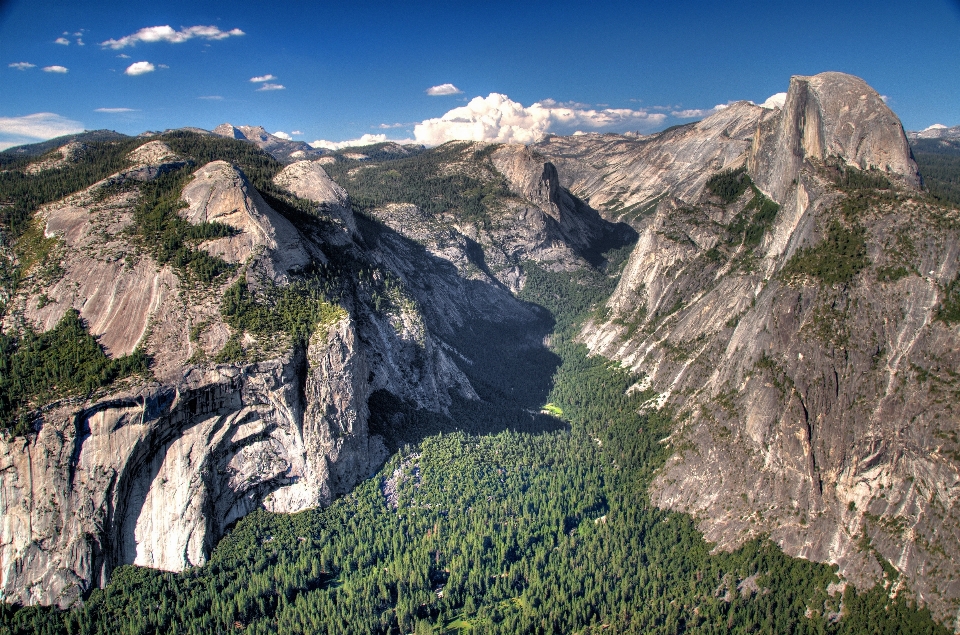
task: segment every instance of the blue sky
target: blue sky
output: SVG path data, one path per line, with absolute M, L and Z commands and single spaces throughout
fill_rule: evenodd
M 130 134 L 184 126 L 257 125 L 304 140 L 345 141 L 373 135 L 438 142 L 451 135 L 473 134 L 492 139 L 523 141 L 545 132 L 571 133 L 575 130 L 651 131 L 703 117 L 715 106 L 745 98 L 759 103 L 786 89 L 791 75 L 836 70 L 861 76 L 885 97 L 908 129 L 960 124 L 960 4 L 955 0 L 900 2 L 565 2 L 357 2 L 275 3 L 253 2 L 84 2 L 0 0 L 0 146 L 29 142 L 75 130 L 107 128 Z M 435 119 L 468 105 L 441 123 Z M 433 96 L 428 88 L 451 85 Z

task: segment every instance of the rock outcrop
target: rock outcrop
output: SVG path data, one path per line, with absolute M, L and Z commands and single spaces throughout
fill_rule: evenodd
M 286 139 L 270 134 L 261 126 L 234 126 L 228 123 L 224 123 L 213 129 L 212 133 L 216 135 L 234 139 L 248 141 L 256 145 L 278 160 L 285 163 L 324 156 L 328 151 L 314 148 L 305 142 Z
M 641 234 L 603 319 L 586 325 L 581 336 L 591 350 L 617 360 L 645 376 L 635 390 L 652 390 L 650 408 L 668 406 L 677 416 L 679 427 L 667 441 L 678 449 L 652 488 L 656 504 L 696 515 L 708 539 L 730 549 L 755 535 L 768 534 L 789 554 L 839 564 L 841 574 L 861 586 L 870 586 L 883 576 L 880 557 L 902 574 L 898 584 L 945 619 L 959 609 L 960 468 L 955 431 L 960 418 L 955 399 L 941 397 L 958 391 L 960 333 L 937 316 L 947 289 L 960 269 L 960 245 L 955 212 L 937 208 L 916 189 L 920 181 L 900 124 L 876 93 L 859 79 L 836 73 L 793 78 L 783 109 L 763 111 L 748 104 L 734 105 L 699 123 L 638 140 L 599 137 L 548 140 L 536 148 L 570 170 L 569 185 L 585 197 L 606 201 L 605 214 L 629 219 Z M 774 218 L 760 219 L 761 198 L 746 186 L 738 199 L 727 203 L 704 187 L 710 175 L 743 165 L 760 190 L 780 204 Z M 701 130 L 707 163 L 696 170 L 678 159 Z M 867 186 L 844 185 L 843 176 L 852 165 Z M 826 272 L 841 261 L 851 268 L 831 279 Z M 893 184 L 881 194 L 872 194 L 883 176 Z M 839 241 L 863 239 L 862 253 Z M 672 159 L 643 169 L 653 157 Z M 630 214 L 631 200 L 643 207 L 642 213 Z
M 794 76 L 791 80 L 784 107 L 778 121 L 768 123 L 767 129 L 758 129 L 750 159 L 750 172 L 758 186 L 775 200 L 782 201 L 799 175 L 803 163 L 808 160 L 822 161 L 829 157 L 838 157 L 861 170 L 877 170 L 910 187 L 919 187 L 920 181 L 901 123 L 876 92 L 861 79 L 841 73 L 825 73 L 812 77 Z
M 187 165 L 158 140 L 150 140 L 130 154 L 131 167 L 38 212 L 53 246 L 46 260 L 33 268 L 10 313 L 44 331 L 54 326 L 69 308 L 76 308 L 109 355 L 122 355 L 140 347 L 153 357 L 153 382 L 125 381 L 100 394 L 63 400 L 42 409 L 34 436 L 0 440 L 0 594 L 5 601 L 69 606 L 91 588 L 106 583 L 117 565 L 137 564 L 175 571 L 201 564 L 231 523 L 258 507 L 279 512 L 292 512 L 328 503 L 374 472 L 388 454 L 382 438 L 370 433 L 368 399 L 381 389 L 419 408 L 442 412 L 454 398 L 477 399 L 474 389 L 451 357 L 460 355 L 448 342 L 468 320 L 527 321 L 540 319 L 499 285 L 463 280 L 446 260 L 424 258 L 419 246 L 397 234 L 361 237 L 344 193 L 314 164 L 293 165 L 279 175 L 276 182 L 316 204 L 315 228 L 302 231 L 267 204 L 238 168 L 219 160 L 198 168 L 184 189 L 182 217 L 191 223 L 220 222 L 234 229 L 233 235 L 201 243 L 200 247 L 241 267 L 209 287 L 198 286 L 169 266 L 159 266 L 135 241 L 130 230 L 138 194 L 130 185 Z M 309 342 L 298 344 L 279 332 L 263 343 L 248 334 L 241 340 L 259 362 L 214 363 L 233 331 L 218 310 L 222 293 L 241 275 L 253 284 L 287 285 L 304 267 L 328 267 L 324 248 L 336 249 L 346 271 L 365 271 L 363 279 L 343 278 L 339 299 L 344 309 L 334 322 L 321 324 Z M 328 228 L 331 213 L 340 221 L 337 232 Z

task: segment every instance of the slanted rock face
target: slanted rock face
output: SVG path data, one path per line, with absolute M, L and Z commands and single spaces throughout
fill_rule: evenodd
M 274 177 L 274 182 L 299 197 L 316 203 L 342 224 L 346 231 L 339 235 L 329 237 L 338 244 L 347 244 L 358 231 L 347 192 L 329 177 L 318 161 L 298 161 L 286 167 Z
M 194 173 L 194 179 L 183 189 L 183 198 L 190 206 L 180 213 L 191 223 L 220 222 L 239 231 L 236 235 L 208 241 L 202 245 L 208 252 L 232 263 L 242 263 L 262 249 L 267 249 L 277 267 L 276 274 L 281 276 L 292 270 L 301 269 L 311 260 L 300 234 L 290 222 L 270 208 L 241 172 L 225 161 L 213 161 Z
M 785 104 L 778 122 L 757 133 L 756 142 L 750 161 L 750 171 L 759 187 L 777 201 L 782 201 L 787 191 L 795 180 L 804 161 L 810 159 L 821 161 L 835 155 L 862 170 L 874 169 L 889 175 L 909 187 L 919 187 L 920 181 L 901 122 L 872 88 L 859 78 L 841 73 L 829 72 L 810 77 L 792 76 Z
M 605 218 L 635 223 L 639 217 L 650 212 L 666 196 L 693 201 L 697 200 L 707 180 L 715 171 L 741 167 L 760 123 L 776 118 L 778 111 L 760 107 L 748 102 L 737 102 L 701 121 L 651 135 L 638 137 L 608 134 L 590 134 L 565 137 L 550 137 L 531 147 L 556 165 L 563 186 L 601 212 Z
M 941 399 L 940 390 L 957 390 L 960 342 L 957 329 L 937 319 L 937 308 L 960 266 L 960 241 L 954 213 L 937 208 L 916 191 L 917 174 L 898 121 L 872 89 L 856 78 L 831 73 L 792 80 L 784 108 L 756 122 L 751 143 L 737 142 L 741 155 L 715 168 L 744 164 L 759 186 L 782 205 L 772 223 L 751 248 L 732 226 L 753 195 L 750 191 L 726 206 L 704 189 L 686 189 L 682 179 L 652 211 L 636 219 L 641 235 L 608 306 L 610 318 L 584 328 L 582 337 L 592 351 L 614 358 L 645 376 L 639 387 L 656 391 L 650 407 L 671 406 L 682 422 L 669 441 L 679 447 L 650 492 L 657 505 L 695 514 L 707 538 L 729 549 L 754 536 L 768 533 L 788 554 L 839 564 L 841 574 L 860 586 L 871 586 L 883 573 L 874 553 L 862 548 L 865 539 L 903 575 L 900 582 L 942 618 L 955 615 L 960 598 L 960 466 L 951 434 L 960 418 L 955 401 Z M 828 285 L 810 274 L 794 279 L 783 272 L 797 251 L 821 244 L 837 222 L 862 228 L 868 263 L 847 281 Z M 825 160 L 831 156 L 857 168 L 879 170 L 897 185 L 895 194 L 845 216 L 837 207 L 846 195 L 834 183 Z M 664 147 L 648 157 L 668 152 L 669 132 L 646 142 Z M 934 372 L 938 388 L 918 378 Z M 895 280 L 883 273 L 901 267 Z

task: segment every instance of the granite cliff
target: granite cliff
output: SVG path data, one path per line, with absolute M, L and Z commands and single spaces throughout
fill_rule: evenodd
M 615 291 L 582 327 L 580 342 L 644 377 L 632 390 L 647 395 L 647 407 L 672 413 L 677 428 L 663 441 L 675 451 L 650 491 L 654 504 L 694 515 L 707 538 L 725 550 L 767 534 L 788 554 L 837 564 L 844 579 L 862 587 L 881 582 L 924 603 L 943 621 L 960 611 L 959 413 L 960 221 L 956 210 L 927 196 L 900 122 L 868 84 L 847 74 L 792 78 L 783 108 L 738 102 L 701 121 L 650 135 L 553 136 L 531 146 L 452 143 L 430 150 L 385 145 L 312 155 L 256 128 L 220 126 L 213 133 L 174 131 L 138 139 L 116 172 L 37 210 L 32 223 L 44 257 L 20 261 L 22 280 L 8 299 L 5 332 L 50 331 L 73 309 L 111 358 L 145 351 L 151 372 L 26 408 L 33 431 L 0 441 L 0 589 L 5 600 L 68 606 L 127 562 L 176 571 L 202 563 L 233 522 L 257 508 L 286 513 L 328 503 L 379 468 L 398 435 L 371 411 L 387 397 L 414 411 L 448 412 L 453 403 L 478 403 L 494 392 L 481 371 L 493 357 L 541 351 L 550 328 L 543 311 L 516 299 L 533 265 L 557 273 L 604 266 L 604 251 L 633 244 Z M 183 247 L 173 256 L 141 229 L 154 190 L 166 193 Z M 84 140 L 24 162 L 20 169 L 39 175 L 85 159 Z
M 736 104 L 699 123 L 642 138 L 599 136 L 548 139 L 535 148 L 562 166 L 563 184 L 610 217 L 630 220 L 641 235 L 614 293 L 581 335 L 592 351 L 620 361 L 646 377 L 633 389 L 651 391 L 650 408 L 666 407 L 676 414 L 678 427 L 667 440 L 677 451 L 654 485 L 653 498 L 658 505 L 694 514 L 707 538 L 729 549 L 756 535 L 769 534 L 788 554 L 839 564 L 841 575 L 863 587 L 881 580 L 910 591 L 943 618 L 958 616 L 960 539 L 957 384 L 960 335 L 945 311 L 960 268 L 960 229 L 956 210 L 941 207 L 919 191 L 920 179 L 900 122 L 871 88 L 855 77 L 827 72 L 816 77 L 793 77 L 783 109 L 767 110 L 748 103 Z M 705 161 L 693 169 L 687 156 L 694 144 Z
M 118 357 L 141 349 L 151 357 L 150 377 L 132 377 L 92 393 L 56 400 L 31 413 L 33 433 L 0 440 L 0 508 L 4 529 L 0 539 L 0 586 L 4 600 L 69 606 L 93 586 L 105 584 L 116 566 L 131 563 L 174 571 L 201 564 L 231 523 L 256 508 L 288 513 L 328 503 L 376 470 L 389 453 L 383 438 L 369 430 L 371 394 L 385 391 L 410 406 L 443 413 L 453 399 L 477 400 L 477 393 L 454 359 L 474 363 L 455 347 L 458 331 L 479 325 L 542 325 L 543 314 L 516 300 L 496 278 L 459 276 L 457 265 L 479 257 L 466 241 L 427 253 L 420 244 L 370 219 L 356 219 L 348 196 L 316 162 L 301 161 L 273 171 L 270 204 L 236 164 L 218 160 L 202 165 L 172 150 L 163 136 L 147 138 L 127 156 L 125 169 L 37 211 L 34 220 L 51 246 L 43 262 L 25 264 L 25 279 L 9 302 L 4 328 L 13 334 L 27 327 L 49 332 L 73 308 L 109 356 Z M 196 240 L 192 257 L 202 251 L 225 271 L 205 283 L 146 243 L 139 226 L 148 185 L 180 175 L 184 178 L 175 213 L 186 225 L 212 232 Z M 225 309 L 228 295 L 256 316 L 260 306 L 312 307 L 307 332 L 297 335 L 254 328 Z M 531 159 L 511 172 L 519 180 L 535 182 L 548 169 Z M 531 214 L 557 197 L 555 173 L 551 187 L 524 208 Z M 58 164 L 45 158 L 26 169 L 56 169 Z M 546 250 L 564 250 L 561 231 Z M 75 145 L 59 151 L 59 162 L 75 154 Z M 606 226 L 595 213 L 585 222 Z M 390 206 L 375 214 L 392 220 Z M 576 218 L 565 218 L 560 225 L 576 225 Z M 193 133 L 177 133 L 181 143 Z

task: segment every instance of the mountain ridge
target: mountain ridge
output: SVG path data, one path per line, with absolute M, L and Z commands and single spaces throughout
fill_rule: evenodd
M 340 151 L 309 162 L 258 156 L 273 139 L 251 140 L 242 127 L 215 133 L 170 132 L 144 139 L 124 169 L 38 211 L 51 272 L 34 263 L 12 299 L 3 325 L 9 333 L 33 323 L 47 331 L 74 308 L 111 355 L 145 349 L 153 358 L 153 381 L 132 379 L 87 399 L 79 396 L 30 413 L 39 430 L 4 442 L 4 495 L 4 517 L 16 529 L 3 542 L 3 598 L 67 606 L 106 581 L 117 566 L 133 563 L 175 570 L 202 564 L 231 523 L 255 509 L 292 512 L 333 501 L 375 470 L 394 446 L 393 431 L 373 405 L 389 398 L 442 416 L 456 400 L 487 404 L 510 396 L 509 378 L 481 373 L 508 351 L 549 359 L 549 324 L 542 311 L 515 298 L 535 269 L 567 274 L 604 268 L 609 248 L 632 249 L 615 289 L 581 328 L 579 337 L 591 350 L 644 375 L 631 390 L 655 392 L 645 408 L 673 410 L 678 426 L 666 440 L 676 451 L 650 490 L 654 503 L 695 515 L 706 536 L 728 550 L 765 532 L 789 554 L 839 564 L 843 577 L 864 588 L 895 570 L 903 587 L 945 620 L 956 613 L 957 589 L 955 440 L 937 420 L 956 421 L 956 412 L 931 389 L 953 390 L 958 335 L 951 314 L 959 250 L 956 211 L 931 204 L 920 190 L 918 171 L 899 120 L 861 79 L 830 73 L 792 79 L 783 109 L 738 102 L 700 122 L 642 137 L 599 135 L 548 138 L 531 146 L 455 143 L 398 157 Z M 486 335 L 491 331 L 520 334 L 502 351 Z M 143 321 L 108 319 L 126 301 Z M 149 219 L 163 241 L 144 233 Z

